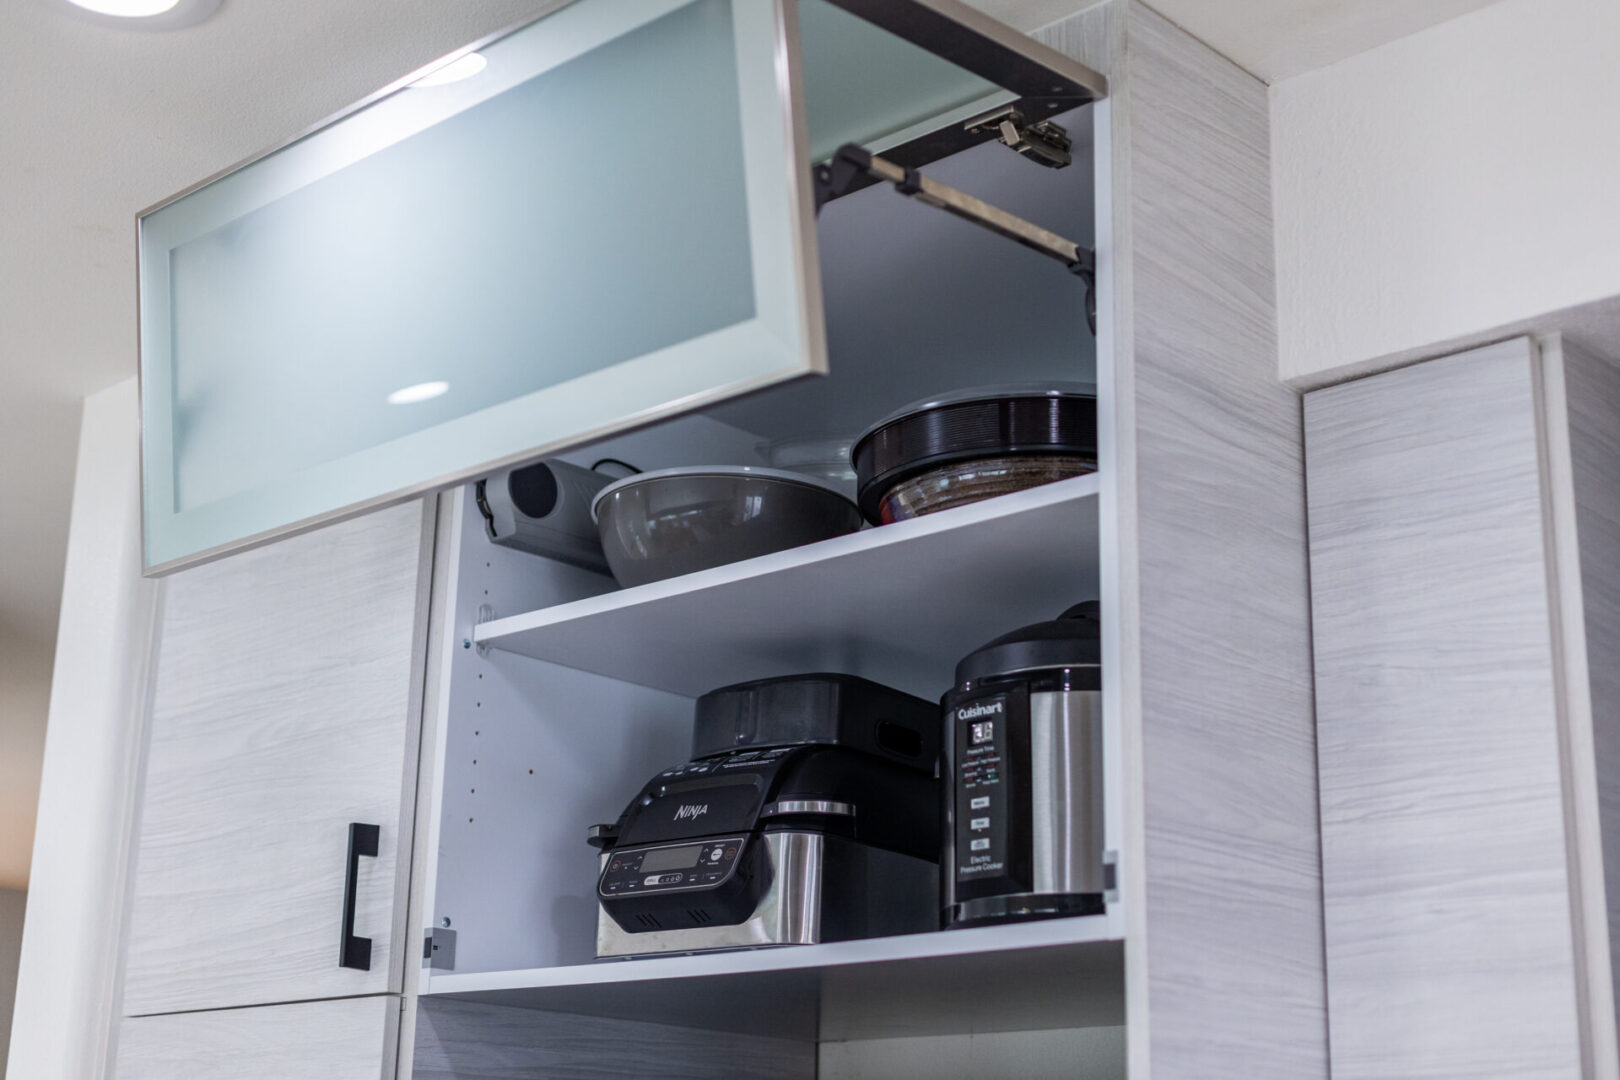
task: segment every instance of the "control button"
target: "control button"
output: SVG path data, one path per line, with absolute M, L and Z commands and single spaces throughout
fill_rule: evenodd
M 703 880 L 706 883 L 712 883 L 718 881 L 724 876 L 723 872 L 710 872 L 704 875 Z
M 970 799 L 970 809 L 975 810 L 987 809 L 991 800 L 988 796 L 979 796 Z
M 666 873 L 660 875 L 656 874 L 647 876 L 642 883 L 648 886 L 678 884 L 684 880 L 684 876 L 680 873 Z
M 990 817 L 980 817 L 971 819 L 970 824 L 970 828 L 975 831 L 987 829 L 990 825 Z
M 718 863 L 721 859 L 723 855 L 723 849 L 717 847 L 710 850 L 709 855 L 709 861 L 712 863 Z
M 737 850 L 735 847 L 726 847 L 724 854 L 724 859 L 729 861 L 735 858 Z
M 970 850 L 975 851 L 989 850 L 990 842 L 989 838 L 973 839 L 970 843 Z
M 610 869 L 616 871 L 621 868 L 621 862 L 618 860 L 613 860 L 610 865 Z

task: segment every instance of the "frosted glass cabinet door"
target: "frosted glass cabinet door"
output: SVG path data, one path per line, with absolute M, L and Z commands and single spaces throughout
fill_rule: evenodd
M 263 539 L 796 375 L 825 370 L 805 123 L 797 113 L 796 4 L 780 0 L 578 0 L 354 111 L 309 135 L 144 214 L 139 223 L 146 565 L 159 572 Z

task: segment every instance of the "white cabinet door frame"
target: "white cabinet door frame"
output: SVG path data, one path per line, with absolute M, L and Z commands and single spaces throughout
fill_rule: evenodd
M 413 936 L 406 927 L 434 512 L 432 501 L 396 507 L 179 575 L 164 583 L 127 938 L 123 1015 L 132 1016 L 399 991 Z M 379 857 L 359 860 L 355 932 L 374 940 L 369 971 L 338 967 L 349 823 L 380 825 Z

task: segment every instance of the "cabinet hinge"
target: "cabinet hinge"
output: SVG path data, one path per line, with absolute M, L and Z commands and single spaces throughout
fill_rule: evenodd
M 455 970 L 455 956 L 456 931 L 445 928 L 433 928 L 424 933 L 423 963 L 433 970 Z
M 1103 854 L 1103 876 L 1104 900 L 1108 903 L 1117 903 L 1119 899 L 1118 873 L 1119 861 L 1118 851 L 1106 850 Z
M 1028 159 L 1049 168 L 1062 168 L 1072 164 L 1072 140 L 1063 127 L 1049 120 L 1029 121 L 1017 107 L 1006 106 L 966 121 L 964 127 L 968 132 L 976 134 L 994 133 L 1002 143 Z

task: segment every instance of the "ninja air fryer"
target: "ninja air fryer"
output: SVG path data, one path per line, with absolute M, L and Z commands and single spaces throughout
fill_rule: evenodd
M 1073 606 L 1055 620 L 1029 625 L 986 644 L 957 664 L 955 688 L 945 696 L 945 825 L 942 866 L 943 923 L 948 928 L 1098 913 L 1104 910 L 1100 625 L 1097 602 Z
M 691 760 L 664 770 L 645 784 L 615 824 L 594 826 L 588 840 L 599 848 L 597 956 L 603 958 L 817 943 L 937 929 L 940 786 L 934 771 L 940 750 L 937 705 L 849 675 L 817 674 L 763 680 L 722 688 L 697 699 Z

